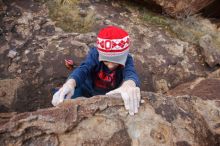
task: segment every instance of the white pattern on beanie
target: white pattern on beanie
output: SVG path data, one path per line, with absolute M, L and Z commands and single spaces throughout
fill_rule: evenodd
M 124 30 L 120 28 L 113 26 L 108 26 L 100 31 L 97 38 L 97 47 L 99 54 L 99 61 L 107 61 L 114 62 L 120 64 L 124 66 L 126 61 L 129 50 L 129 47 L 130 43 L 128 33 Z

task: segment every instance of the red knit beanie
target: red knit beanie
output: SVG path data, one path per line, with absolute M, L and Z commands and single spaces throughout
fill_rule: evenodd
M 98 35 L 97 40 L 97 47 L 99 54 L 99 61 L 107 61 L 116 63 L 120 64 L 124 66 L 126 61 L 129 50 L 129 38 L 128 33 L 124 30 L 118 27 L 114 26 L 108 26 L 108 27 L 101 29 Z

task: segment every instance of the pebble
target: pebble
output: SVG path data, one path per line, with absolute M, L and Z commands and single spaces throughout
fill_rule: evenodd
M 22 57 L 18 56 L 15 58 L 15 61 L 19 61 L 21 58 Z
M 30 53 L 30 50 L 25 50 L 24 54 L 25 52 L 25 56 L 26 55 Z
M 104 17 L 100 15 L 97 14 L 95 17 L 96 20 L 100 20 L 104 19 Z
M 17 54 L 17 52 L 13 50 L 10 50 L 7 56 L 10 58 L 14 58 Z
M 58 32 L 63 32 L 63 30 L 61 28 L 55 27 L 55 31 Z
M 22 71 L 21 69 L 18 69 L 17 72 L 18 73 L 20 74 Z
M 106 25 L 110 25 L 111 23 L 111 21 L 107 19 L 105 20 L 104 21 L 105 26 Z
M 86 10 L 82 10 L 82 8 L 79 12 L 79 15 L 82 17 L 86 17 L 87 15 L 87 14 Z

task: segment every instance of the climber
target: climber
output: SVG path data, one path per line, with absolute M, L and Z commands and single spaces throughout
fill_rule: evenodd
M 138 109 L 140 101 L 140 89 L 139 87 L 140 83 L 136 72 L 134 66 L 132 57 L 129 53 L 129 48 L 130 42 L 128 33 L 124 30 L 118 27 L 114 26 L 108 26 L 108 27 L 101 29 L 98 35 L 97 40 L 97 48 L 91 48 L 84 62 L 82 62 L 80 66 L 72 71 L 67 80 L 61 88 L 53 95 L 52 104 L 55 106 L 64 101 L 64 99 L 76 98 L 82 96 L 87 97 L 91 97 L 97 95 L 106 95 L 110 97 L 114 94 L 120 94 L 124 102 L 125 109 L 128 110 L 130 115 L 133 115 L 138 112 Z

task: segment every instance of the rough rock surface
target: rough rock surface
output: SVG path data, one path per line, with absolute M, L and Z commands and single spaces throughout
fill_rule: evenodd
M 19 87 L 22 87 L 22 83 L 23 84 L 21 79 L 20 78 L 17 78 L 13 79 L 8 79 L 0 80 L 0 107 L 2 112 L 10 111 L 11 108 L 12 110 L 15 102 L 16 104 L 17 96 L 17 91 Z
M 51 100 L 50 89 L 63 83 L 70 72 L 64 66 L 64 59 L 73 59 L 76 67 L 84 59 L 90 47 L 94 46 L 98 30 L 104 26 L 111 25 L 117 25 L 126 29 L 130 34 L 132 40 L 132 44 L 130 51 L 134 58 L 136 69 L 142 81 L 141 89 L 145 91 L 165 92 L 180 84 L 202 76 L 206 76 L 210 70 L 204 64 L 203 58 L 200 53 L 200 48 L 178 39 L 173 36 L 165 29 L 142 22 L 139 18 L 138 13 L 132 12 L 125 8 L 116 6 L 109 2 L 102 2 L 88 3 L 93 9 L 96 14 L 96 23 L 92 31 L 84 34 L 74 33 L 65 33 L 59 28 L 55 27 L 55 23 L 48 17 L 48 10 L 45 4 L 42 4 L 32 0 L 28 0 L 24 3 L 23 1 L 15 1 L 11 0 L 4 3 L 1 13 L 1 19 L 0 24 L 2 28 L 0 49 L 0 60 L 2 64 L 0 66 L 0 76 L 4 79 L 13 79 L 16 77 L 20 77 L 24 85 L 18 89 L 17 95 L 18 99 L 14 105 L 12 110 L 19 111 L 29 111 L 51 106 L 50 102 Z M 15 52 L 10 55 L 10 51 Z
M 71 145 L 98 145 L 102 146 L 106 145 L 111 146 L 125 146 L 129 145 L 142 146 L 216 146 L 220 145 L 219 133 L 220 135 L 219 127 L 220 117 L 219 100 L 204 100 L 191 96 L 181 96 L 177 97 L 160 95 L 149 92 L 142 92 L 142 98 L 146 101 L 141 106 L 138 114 L 134 116 L 129 116 L 125 110 L 121 99 L 117 98 L 111 98 L 103 96 L 98 96 L 87 99 L 67 100 L 62 104 L 57 107 L 39 110 L 35 112 L 28 112 L 10 116 L 3 118 L 3 123 L 1 120 L 0 131 L 0 139 L 1 145 L 14 145 L 18 146 L 23 145 L 50 145 L 54 146 L 58 145 L 62 146 Z
M 205 60 L 207 64 L 211 67 L 213 67 L 217 65 L 220 65 L 220 49 L 216 46 L 214 45 L 212 41 L 212 37 L 210 35 L 206 35 L 202 37 L 201 38 L 199 42 L 199 43 L 202 48 L 202 52 L 204 57 L 205 55 Z
M 49 13 L 46 5 L 32 0 L 21 1 L 16 0 L 0 1 L 0 66 L 0 112 L 10 112 L 8 113 L 0 113 L 0 143 L 4 146 L 48 145 L 49 146 L 88 145 L 129 146 L 127 145 L 142 146 L 220 146 L 220 124 L 219 105 L 220 71 L 218 70 L 210 75 L 208 74 L 219 66 L 218 47 L 213 46 L 209 36 L 201 37 L 200 45 L 202 49 L 187 42 L 176 38 L 163 28 L 142 22 L 139 18 L 139 14 L 109 1 L 85 1 L 87 6 L 91 8 L 96 14 L 95 19 L 97 19 L 95 26 L 90 32 L 83 34 L 62 32 L 49 17 Z M 51 99 L 50 89 L 63 83 L 70 72 L 64 65 L 64 59 L 73 59 L 76 68 L 85 57 L 90 47 L 95 45 L 97 31 L 105 25 L 116 25 L 124 28 L 129 32 L 132 39 L 131 53 L 134 57 L 135 65 L 142 82 L 141 89 L 147 91 L 168 92 L 167 96 L 150 92 L 142 92 L 142 98 L 146 101 L 141 106 L 138 114 L 130 117 L 125 110 L 121 99 L 102 96 L 93 97 L 89 99 L 81 98 L 74 100 L 67 100 L 57 107 L 49 108 Z M 82 9 L 80 15 L 84 15 L 86 10 Z M 32 113 L 24 111 L 38 110 Z M 196 79 L 195 82 L 184 83 Z M 16 111 L 25 113 L 17 113 L 8 111 Z
M 195 80 L 194 81 L 182 84 L 173 89 L 169 91 L 168 91 L 167 95 L 178 96 L 185 95 L 196 96 L 201 98 L 205 100 L 207 99 L 214 100 L 219 100 L 220 98 L 220 91 L 219 93 L 220 85 L 220 71 L 219 69 L 217 70 L 208 76 L 208 78 L 198 78 Z
M 206 7 L 213 2 L 215 1 L 213 0 L 152 0 L 156 3 L 162 7 L 165 12 L 171 16 L 178 17 L 183 17 L 194 14 L 198 12 L 202 9 Z

